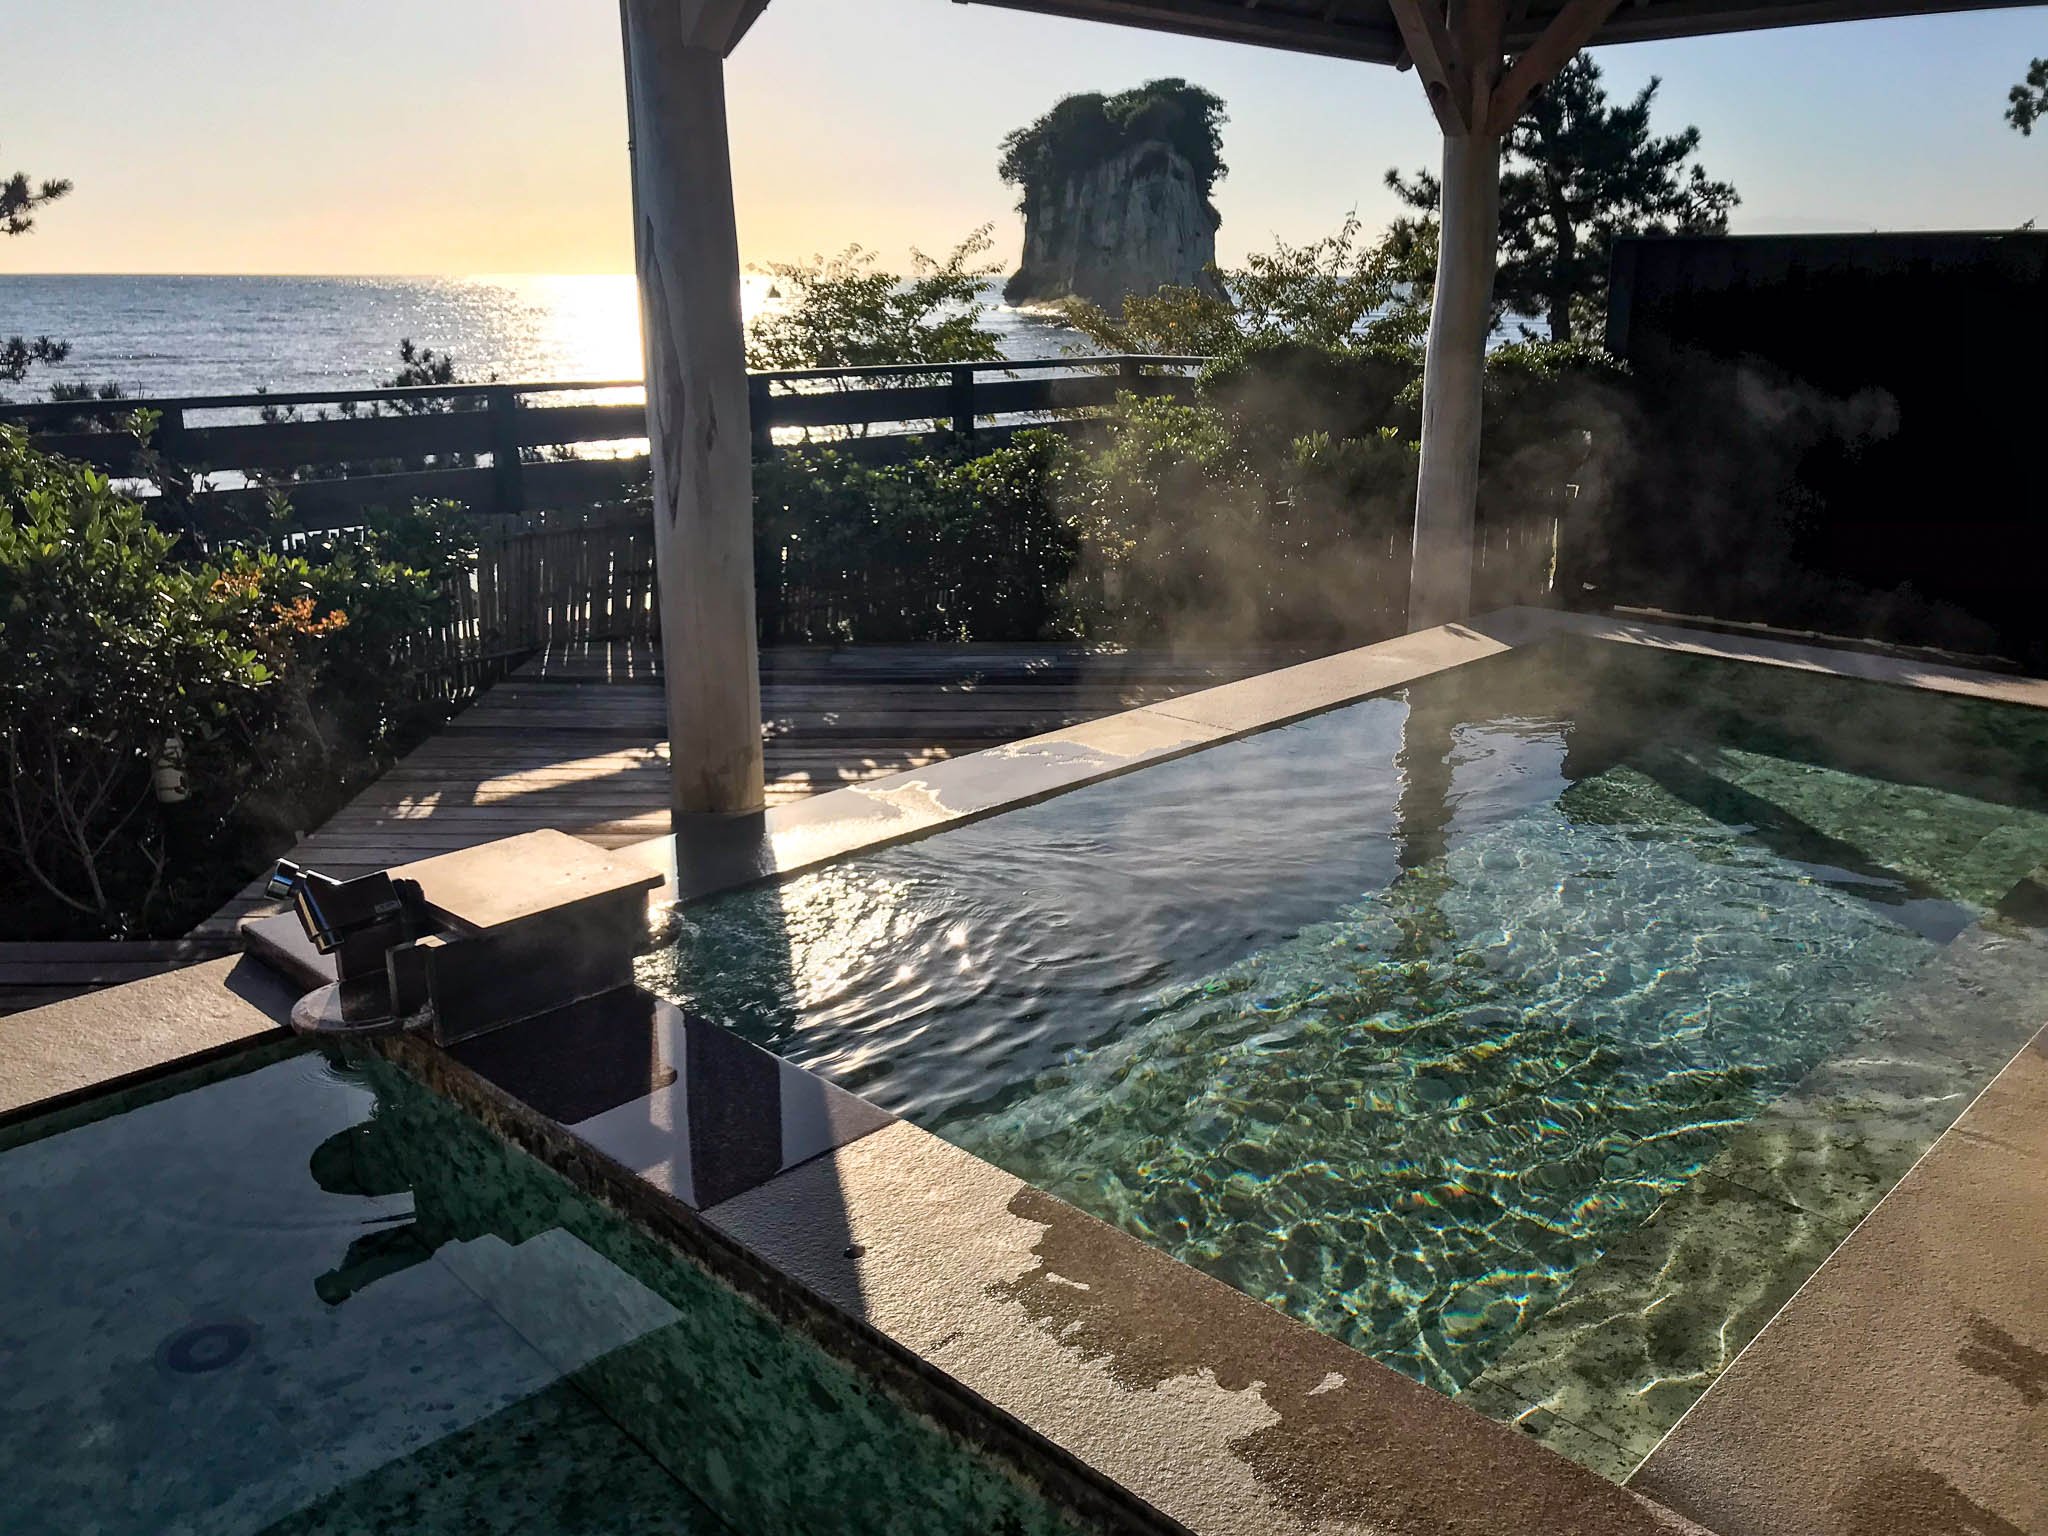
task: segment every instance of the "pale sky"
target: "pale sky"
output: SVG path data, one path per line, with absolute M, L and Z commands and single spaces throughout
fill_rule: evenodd
M 628 271 L 631 267 L 617 0 L 0 0 L 7 89 L 0 101 L 0 171 L 72 177 L 78 188 L 25 238 L 0 241 L 0 272 L 443 274 Z M 1219 251 L 1226 264 L 1280 236 L 1310 240 L 1353 208 L 1374 228 L 1394 213 L 1380 173 L 1433 162 L 1437 138 L 1412 73 L 930 0 L 776 0 L 728 66 L 741 241 L 748 262 L 793 259 L 859 242 L 898 262 L 911 244 L 939 251 L 987 221 L 1007 259 L 1020 243 L 1013 193 L 994 174 L 1000 138 L 1068 93 L 1182 74 L 1228 102 Z M 1707 169 L 1740 189 L 1737 232 L 2006 227 L 2048 215 L 2048 133 L 2024 139 L 2001 121 L 2006 90 L 2048 46 L 2048 6 L 1614 48 L 1599 55 L 1616 95 L 1661 74 L 1660 127 L 1700 126 Z

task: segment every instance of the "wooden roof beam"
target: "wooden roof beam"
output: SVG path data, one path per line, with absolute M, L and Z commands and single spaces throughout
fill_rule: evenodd
M 1387 0 L 1402 35 L 1403 42 L 1443 132 L 1449 137 L 1471 133 L 1473 125 L 1467 115 L 1468 94 L 1463 88 L 1456 43 L 1435 0 Z
M 1119 25 L 1387 65 L 1395 59 L 1396 38 L 1382 26 L 1363 25 L 1349 18 L 1337 0 L 1312 13 L 1276 9 L 1264 0 L 1256 7 L 1239 0 L 952 0 L 957 4 L 987 4 L 1015 10 Z
M 1534 91 L 1553 78 L 1597 33 L 1621 5 L 1622 0 L 1568 0 L 1538 38 L 1516 59 L 1493 92 L 1485 130 L 1495 137 L 1505 137 Z
M 1501 77 L 1508 9 L 1507 0 L 1448 0 L 1449 21 L 1458 46 L 1462 88 L 1465 94 L 1462 113 L 1472 134 L 1480 135 L 1488 132 L 1494 91 Z
M 680 6 L 683 35 L 688 45 L 716 53 L 722 57 L 729 55 L 767 6 L 769 0 L 666 0 Z

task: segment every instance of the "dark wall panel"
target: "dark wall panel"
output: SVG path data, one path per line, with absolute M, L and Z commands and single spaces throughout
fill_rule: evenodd
M 1598 600 L 1997 654 L 2041 670 L 2048 662 L 2048 489 L 2041 474 L 2048 408 L 2048 233 L 1640 239 L 1616 245 L 1608 345 L 1631 364 L 1639 409 L 1617 494 L 1598 526 L 1578 530 L 1573 561 Z

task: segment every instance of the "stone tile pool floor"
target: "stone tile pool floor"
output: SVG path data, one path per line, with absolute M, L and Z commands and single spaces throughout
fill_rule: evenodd
M 387 1062 L 262 1046 L 236 1061 L 0 1130 L 0 1529 L 12 1536 L 403 1532 L 426 1536 L 627 1536 L 912 1529 L 1002 1530 L 1053 1536 L 1074 1530 L 1070 1518 L 897 1404 L 864 1377 L 521 1153 Z
M 646 967 L 646 980 L 1018 1175 L 1615 1477 L 1622 1477 L 2048 1014 L 2048 952 L 2008 898 L 2048 856 L 2048 726 L 2031 711 L 1611 648 L 1554 646 L 1450 673 L 1404 691 L 699 910 L 677 952 Z

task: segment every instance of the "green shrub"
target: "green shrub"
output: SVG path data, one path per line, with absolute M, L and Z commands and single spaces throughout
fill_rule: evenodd
M 1068 454 L 1059 482 L 1060 506 L 1080 545 L 1079 570 L 1068 596 L 1078 627 L 1091 636 L 1139 639 L 1182 637 L 1331 644 L 1374 638 L 1385 632 L 1392 550 L 1412 520 L 1414 458 L 1410 445 L 1391 429 L 1342 439 L 1318 432 L 1285 438 L 1278 425 L 1247 434 L 1216 406 L 1126 397 L 1100 445 Z
M 146 923 L 164 882 L 167 856 L 159 807 L 152 791 L 152 764 L 174 738 L 183 742 L 198 774 L 220 762 L 236 772 L 242 752 L 258 747 L 279 690 L 273 642 L 263 631 L 264 570 L 255 565 L 179 567 L 171 558 L 173 541 L 92 470 L 34 451 L 19 431 L 0 427 L 0 769 L 9 780 L 0 844 L 5 859 L 11 936 L 39 927 L 108 934 L 127 933 Z
M 975 457 L 946 452 L 895 464 L 871 464 L 834 451 L 769 455 L 755 465 L 757 606 L 763 638 L 772 641 L 976 640 L 1037 637 L 1050 632 L 1074 553 L 1073 538 L 1058 518 L 1047 487 L 1062 447 L 1051 433 L 1025 433 L 1003 448 Z
M 1597 517 L 1608 484 L 1617 476 L 1634 440 L 1638 411 L 1625 365 L 1599 347 L 1578 343 L 1531 342 L 1503 347 L 1489 355 L 1485 379 L 1485 423 L 1482 435 L 1479 513 L 1483 522 L 1504 523 L 1533 514 L 1562 513 L 1578 523 Z
M 349 616 L 346 628 L 327 637 L 311 655 L 304 682 L 308 711 L 321 744 L 343 764 L 380 761 L 447 713 L 439 691 L 429 687 L 428 664 L 446 659 L 426 656 L 422 640 L 449 622 L 453 606 L 451 587 L 474 569 L 477 547 L 474 523 L 459 502 L 443 501 L 367 511 L 362 528 L 297 536 L 289 508 L 271 532 L 297 555 L 294 596 L 306 596 L 319 612 L 339 611 Z
M 443 581 L 464 560 L 464 537 L 428 508 L 390 518 L 350 539 L 309 540 L 278 527 L 287 549 L 227 548 L 200 559 L 95 471 L 34 449 L 21 432 L 0 427 L 0 768 L 9 782 L 0 804 L 0 932 L 11 938 L 125 936 L 181 932 L 208 913 L 303 829 L 317 823 L 418 719 L 417 636 L 445 601 Z M 183 792 L 159 798 L 157 768 Z
M 1322 433 L 1338 438 L 1370 438 L 1391 426 L 1412 435 L 1420 425 L 1413 393 L 1421 374 L 1419 357 L 1409 349 L 1338 346 L 1315 342 L 1271 339 L 1253 342 L 1211 362 L 1198 378 L 1200 394 L 1226 414 L 1236 432 L 1269 443 L 1291 442 L 1295 437 Z
M 970 458 L 961 447 L 884 465 L 830 451 L 766 455 L 755 468 L 757 604 L 764 641 L 852 642 L 1028 639 L 1066 633 L 1107 640 L 1205 639 L 1334 647 L 1396 633 L 1405 614 L 1417 460 L 1419 365 L 1409 351 L 1269 340 L 1249 343 L 1205 369 L 1193 401 L 1123 396 L 1111 416 L 1064 433 L 1023 433 L 1006 449 Z M 1550 519 L 1572 508 L 1571 488 L 1599 474 L 1602 458 L 1625 441 L 1624 376 L 1598 349 L 1534 345 L 1501 349 L 1490 363 L 1481 486 L 1481 516 L 1496 533 L 1538 519 L 1523 542 L 1531 560 L 1549 548 Z M 1496 582 L 1520 580 L 1519 554 L 1494 571 Z

